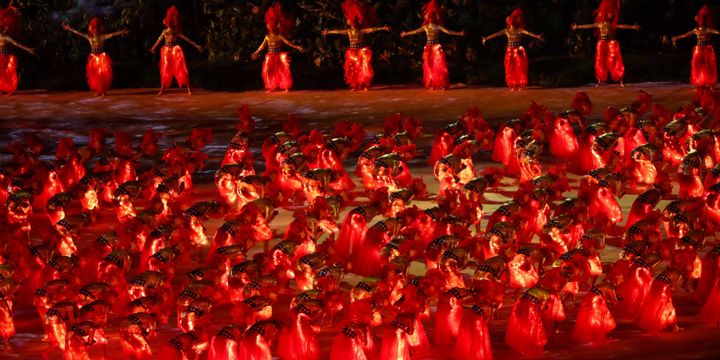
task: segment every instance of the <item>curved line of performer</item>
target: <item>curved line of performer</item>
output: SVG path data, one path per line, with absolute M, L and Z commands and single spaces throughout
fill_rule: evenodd
M 367 90 L 371 85 L 374 73 L 372 66 L 372 50 L 363 43 L 364 36 L 373 32 L 390 30 L 389 26 L 373 27 L 367 25 L 375 18 L 372 8 L 357 0 L 345 0 L 342 5 L 348 28 L 337 30 L 323 30 L 322 35 L 343 35 L 348 37 L 350 43 L 345 55 L 345 81 L 352 90 Z M 289 91 L 293 84 L 290 66 L 291 57 L 282 47 L 287 46 L 301 52 L 306 50 L 287 39 L 293 24 L 292 19 L 284 13 L 279 4 L 275 3 L 266 11 L 265 18 L 268 34 L 251 58 L 258 59 L 262 51 L 267 49 L 262 68 L 262 77 L 266 91 Z M 610 80 L 623 84 L 625 71 L 619 43 L 615 36 L 617 29 L 640 30 L 638 25 L 619 24 L 620 0 L 603 0 L 596 12 L 595 23 L 582 25 L 572 24 L 571 30 L 595 29 L 598 36 L 595 59 L 595 73 L 598 86 L 605 84 Z M 442 9 L 436 0 L 432 0 L 423 7 L 424 23 L 416 30 L 400 32 L 402 37 L 425 33 L 427 41 L 423 53 L 423 84 L 428 89 L 445 89 L 450 85 L 444 50 L 440 41 L 440 33 L 455 36 L 465 36 L 465 32 L 455 32 L 444 27 Z M 180 26 L 179 11 L 173 6 L 168 9 L 164 22 L 165 28 L 151 50 L 153 54 L 163 44 L 160 52 L 161 94 L 172 85 L 173 79 L 190 94 L 189 79 L 183 51 L 178 41 L 183 40 L 202 52 L 203 48 L 184 35 Z M 483 45 L 489 40 L 505 35 L 507 39 L 507 47 L 504 61 L 506 85 L 513 91 L 526 87 L 528 82 L 528 58 L 521 41 L 524 35 L 544 42 L 544 37 L 526 30 L 522 10 L 516 9 L 506 19 L 506 28 L 481 39 Z M 103 49 L 104 41 L 113 37 L 128 34 L 127 30 L 103 34 L 100 18 L 92 18 L 85 34 L 62 24 L 63 28 L 89 41 L 91 48 L 86 70 L 89 88 L 100 96 L 106 94 L 112 83 L 112 70 L 110 57 Z M 681 39 L 696 35 L 697 43 L 693 51 L 691 84 L 700 87 L 714 86 L 717 82 L 715 51 L 709 42 L 710 36 L 720 34 L 717 30 L 710 27 L 711 17 L 708 9 L 705 5 L 696 16 L 698 26 L 687 33 L 672 38 L 673 45 Z M 17 60 L 12 51 L 14 46 L 34 55 L 34 50 L 14 40 L 20 30 L 18 9 L 12 5 L 0 11 L 0 94 L 13 94 L 18 87 Z

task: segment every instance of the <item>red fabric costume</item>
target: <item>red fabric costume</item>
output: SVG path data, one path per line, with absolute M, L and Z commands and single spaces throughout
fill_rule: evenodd
M 449 78 L 445 54 L 443 46 L 435 41 L 429 40 L 424 48 L 423 55 L 423 83 L 427 89 L 447 88 L 449 84 Z M 424 25 L 433 23 L 442 24 L 442 15 L 440 6 L 436 0 L 432 0 L 423 7 L 424 15 Z
M 278 89 L 285 90 L 289 90 L 293 85 L 293 81 L 290 68 L 290 58 L 287 52 L 282 51 L 279 47 L 270 46 L 262 66 L 262 76 L 265 89 L 269 91 Z M 279 34 L 283 36 L 287 35 L 290 29 L 292 23 L 283 13 L 279 3 L 274 3 L 267 11 L 265 15 L 266 26 L 270 34 Z
M 183 51 L 178 43 L 170 43 L 166 42 L 162 48 L 161 53 L 160 65 L 161 81 L 161 85 L 166 88 L 171 87 L 173 78 L 177 81 L 179 87 L 187 87 L 189 84 L 189 77 L 184 55 Z M 167 10 L 166 16 L 163 22 L 166 27 L 176 32 L 180 32 L 180 24 L 179 13 L 174 5 Z
M 691 75 L 691 84 L 695 86 L 714 86 L 717 82 L 717 72 L 716 57 L 713 46 L 705 41 L 702 42 L 698 41 L 698 44 L 694 47 L 693 51 Z M 696 20 L 700 28 L 710 27 L 712 24 L 710 10 L 707 6 L 703 6 L 696 16 Z
M 671 269 L 665 271 L 656 277 L 652 284 L 651 288 L 643 303 L 639 313 L 637 315 L 636 322 L 639 327 L 652 333 L 656 333 L 668 327 L 677 323 L 677 317 L 672 298 L 672 293 L 676 285 L 677 278 L 672 277 L 673 273 L 679 274 L 680 273 Z
M 572 336 L 574 340 L 583 343 L 588 343 L 599 344 L 606 341 L 606 335 L 616 327 L 616 323 L 612 315 L 607 306 L 607 302 L 615 302 L 615 292 L 610 288 L 593 287 L 584 298 L 579 310 Z M 605 296 L 611 297 L 607 301 Z
M 596 23 L 608 22 L 610 27 L 610 34 L 606 37 L 602 37 L 598 40 L 596 48 L 595 67 L 595 72 L 598 82 L 603 83 L 607 81 L 609 76 L 614 81 L 619 82 L 623 81 L 625 69 L 623 62 L 619 42 L 614 38 L 615 27 L 617 26 L 620 3 L 620 0 L 604 0 L 597 10 Z
M 372 82 L 374 75 L 374 71 L 372 65 L 372 51 L 370 47 L 359 44 L 352 44 L 346 51 L 344 68 L 345 72 L 345 82 L 353 89 L 369 88 Z M 360 27 L 364 26 L 367 19 L 367 7 L 361 4 L 356 0 L 347 0 L 342 3 L 342 9 L 348 24 L 360 31 Z
M 86 67 L 86 72 L 89 88 L 99 94 L 105 93 L 110 88 L 112 81 L 113 75 L 110 56 L 101 48 L 93 48 L 91 50 Z M 99 32 L 102 24 L 100 19 L 96 17 L 91 20 L 91 21 L 88 27 L 88 36 L 92 38 Z
M 505 343 L 516 351 L 528 357 L 537 357 L 542 355 L 544 347 L 547 342 L 547 338 L 540 309 L 549 297 L 547 290 L 538 287 L 534 287 L 526 292 L 514 305 L 508 322 L 505 338 Z
M 492 360 L 492 352 L 490 342 L 490 335 L 487 324 L 487 316 L 484 310 L 478 305 L 473 305 L 470 309 L 465 309 L 464 314 L 460 323 L 454 354 L 456 359 L 463 360 Z
M 518 42 L 508 43 L 506 50 L 504 62 L 505 70 L 505 80 L 508 87 L 513 89 L 522 88 L 528 85 L 528 60 L 526 52 L 523 46 Z M 506 20 L 507 27 L 513 27 L 519 30 L 523 29 L 525 25 L 522 10 L 516 8 Z
M 0 51 L 0 92 L 5 92 L 12 95 L 17 89 L 18 82 L 17 67 L 17 57 L 11 52 L 10 45 L 6 44 Z M 0 9 L 0 32 L 7 35 L 14 36 L 19 27 L 19 16 L 15 8 L 9 7 L 4 9 Z

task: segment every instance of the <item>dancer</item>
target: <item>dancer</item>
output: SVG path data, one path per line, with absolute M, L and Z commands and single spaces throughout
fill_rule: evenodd
M 89 87 L 91 91 L 95 91 L 96 96 L 105 96 L 111 85 L 113 76 L 110 57 L 104 50 L 104 42 L 110 38 L 128 34 L 128 29 L 106 34 L 102 34 L 102 21 L 97 17 L 93 17 L 89 24 L 87 34 L 83 33 L 72 28 L 67 24 L 62 25 L 63 29 L 84 38 L 90 42 L 91 50 L 86 67 L 86 73 Z
M 163 21 L 165 28 L 156 42 L 151 49 L 151 53 L 155 54 L 159 45 L 164 41 L 164 45 L 161 51 L 160 69 L 161 75 L 161 88 L 158 95 L 163 94 L 165 89 L 172 86 L 172 80 L 174 77 L 180 88 L 186 86 L 189 96 L 191 92 L 189 85 L 189 77 L 184 55 L 182 49 L 177 41 L 178 38 L 187 42 L 197 49 L 198 52 L 203 52 L 203 47 L 195 43 L 182 33 L 180 25 L 180 16 L 176 6 L 171 6 L 167 11 L 165 19 Z
M 530 32 L 524 29 L 525 25 L 522 9 L 515 9 L 506 19 L 506 28 L 486 37 L 482 38 L 483 46 L 489 40 L 505 35 L 508 40 L 504 62 L 505 66 L 505 78 L 507 86 L 513 91 L 518 91 L 527 86 L 528 78 L 528 62 L 527 55 L 520 41 L 523 34 L 544 42 L 543 34 L 538 35 Z
M 372 51 L 369 46 L 364 46 L 363 41 L 364 35 L 379 31 L 388 31 L 391 29 L 387 26 L 379 27 L 365 27 L 374 16 L 371 12 L 372 8 L 356 0 L 345 0 L 342 5 L 342 9 L 348 25 L 348 29 L 334 30 L 323 30 L 323 36 L 329 35 L 347 35 L 350 41 L 350 47 L 346 50 L 345 57 L 345 82 L 350 86 L 352 91 L 361 90 L 367 91 L 371 84 L 374 74 L 372 66 Z
M 446 29 L 443 25 L 443 20 L 440 6 L 436 0 L 432 0 L 423 7 L 424 15 L 424 21 L 423 26 L 415 30 L 401 33 L 402 37 L 418 34 L 424 31 L 427 38 L 427 42 L 424 48 L 423 59 L 424 84 L 427 89 L 440 89 L 445 90 L 449 84 L 448 72 L 446 62 L 445 53 L 442 46 L 439 41 L 440 32 L 450 35 L 457 36 L 465 36 L 464 32 L 457 32 Z
M 600 36 L 596 46 L 595 71 L 597 82 L 596 86 L 607 84 L 608 76 L 614 81 L 619 82 L 624 88 L 624 74 L 625 68 L 622 59 L 619 42 L 615 39 L 615 31 L 618 29 L 624 29 L 639 30 L 641 26 L 635 25 L 623 25 L 618 23 L 620 0 L 603 0 L 596 12 L 596 20 L 594 24 L 590 24 L 582 25 L 572 24 L 571 28 L 573 31 L 581 29 L 597 29 Z
M 11 46 L 17 47 L 35 56 L 34 50 L 18 42 L 12 38 L 18 35 L 20 28 L 20 21 L 18 11 L 14 6 L 10 5 L 8 8 L 0 9 L 0 95 L 6 94 L 11 96 L 17 89 L 18 82 L 17 69 L 17 58 L 12 52 Z
M 717 73 L 716 58 L 713 46 L 709 42 L 710 35 L 716 35 L 720 34 L 716 29 L 711 28 L 712 20 L 709 8 L 705 4 L 694 18 L 699 26 L 686 33 L 678 36 L 672 37 L 673 46 L 676 46 L 677 40 L 683 39 L 695 35 L 697 38 L 697 43 L 693 51 L 691 75 L 691 85 L 698 87 L 711 87 L 717 83 Z
M 252 55 L 253 60 L 259 59 L 259 53 L 267 47 L 268 52 L 263 63 L 262 72 L 262 76 L 265 88 L 268 93 L 280 89 L 288 93 L 293 84 L 292 76 L 290 70 L 290 58 L 287 52 L 282 51 L 282 44 L 289 46 L 300 52 L 305 52 L 305 49 L 287 40 L 286 37 L 289 33 L 293 22 L 287 15 L 283 13 L 280 4 L 274 3 L 267 11 L 265 15 L 265 20 L 268 33 L 260 46 Z

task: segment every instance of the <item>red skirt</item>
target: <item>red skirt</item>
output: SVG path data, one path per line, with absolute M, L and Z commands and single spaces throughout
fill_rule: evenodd
M 110 57 L 104 52 L 100 54 L 93 54 L 89 55 L 86 67 L 86 72 L 89 88 L 97 93 L 105 93 L 110 87 L 112 82 L 113 76 Z
M 490 336 L 485 318 L 471 310 L 467 310 L 461 321 L 456 343 L 455 352 L 455 358 L 461 360 L 492 360 L 492 353 L 490 341 Z
M 550 152 L 553 156 L 563 160 L 575 160 L 579 150 L 579 144 L 572 127 L 568 120 L 562 117 L 557 117 L 552 131 L 550 135 Z
M 348 49 L 345 54 L 345 81 L 350 87 L 354 89 L 369 88 L 372 82 L 374 71 L 372 67 L 372 50 L 368 47 L 364 47 L 360 49 Z
M 585 297 L 580 307 L 572 336 L 575 341 L 582 343 L 589 343 L 598 344 L 606 341 L 606 335 L 616 327 L 616 322 L 607 307 L 605 299 L 600 295 L 589 293 Z
M 710 45 L 700 46 L 699 45 L 694 47 L 693 53 L 691 75 L 691 84 L 695 86 L 713 86 L 717 81 L 716 57 L 714 52 L 714 48 Z
M 407 338 L 408 337 L 404 331 L 400 329 L 388 328 L 383 335 L 381 343 L 380 359 L 405 360 L 411 360 L 410 351 L 410 345 Z
M 707 300 L 701 310 L 699 314 L 699 319 L 703 322 L 711 324 L 716 326 L 720 326 L 720 281 L 716 280 L 714 286 L 711 291 Z
M 272 358 L 271 350 L 270 346 L 262 335 L 248 331 L 243 337 L 240 344 L 240 355 L 237 359 L 250 360 L 271 360 Z
M 521 88 L 527 86 L 528 80 L 528 59 L 524 48 L 521 46 L 519 47 L 507 47 L 506 50 L 504 62 L 505 68 L 505 80 L 508 87 L 513 88 Z
M 424 46 L 423 59 L 424 84 L 427 89 L 446 88 L 449 84 L 449 79 L 444 50 L 440 44 L 428 45 Z
M 278 89 L 285 90 L 292 88 L 293 82 L 290 70 L 290 58 L 287 52 L 281 52 L 277 53 L 267 53 L 262 68 L 262 76 L 264 84 L 266 90 L 271 91 Z
M 434 344 L 440 346 L 450 346 L 454 345 L 456 338 L 458 334 L 461 320 L 463 316 L 464 310 L 461 303 L 456 298 L 444 295 L 440 300 L 437 306 L 435 321 Z
M 368 358 L 365 353 L 362 342 L 359 338 L 363 334 L 359 334 L 355 337 L 350 337 L 341 332 L 336 335 L 331 345 L 330 360 L 367 360 Z
M 211 340 L 208 353 L 207 360 L 235 360 L 240 359 L 239 352 L 239 344 L 234 340 L 221 336 L 214 336 Z
M 0 302 L 0 338 L 4 339 L 8 339 L 15 335 L 16 332 L 13 319 L 12 312 L 10 305 L 8 300 L 1 299 Z
M 656 333 L 672 325 L 677 323 L 677 318 L 675 309 L 672 300 L 672 289 L 663 281 L 657 280 L 653 283 L 652 288 L 644 300 L 637 318 L 637 325 L 641 328 L 646 330 L 652 333 Z
M 624 282 L 620 284 L 617 290 L 617 294 L 620 300 L 616 308 L 618 316 L 623 317 L 632 317 L 639 311 L 650 289 L 652 282 L 652 273 L 646 268 L 637 266 L 629 272 L 629 276 Z
M 623 80 L 625 70 L 620 49 L 619 42 L 616 40 L 598 40 L 596 48 L 595 71 L 598 82 L 605 82 L 608 80 L 608 76 L 614 81 L 618 82 Z
M 5 92 L 10 94 L 14 93 L 17 89 L 18 82 L 17 67 L 17 59 L 15 55 L 9 54 L 11 55 L 0 55 L 0 92 Z
M 341 261 L 341 262 L 349 260 L 356 256 L 364 244 L 364 239 L 367 231 L 367 227 L 365 217 L 361 214 L 351 212 L 346 217 L 341 227 L 335 247 L 335 254 L 337 261 Z
M 188 86 L 189 84 L 189 77 L 182 48 L 178 45 L 171 46 L 163 46 L 161 52 L 160 68 L 161 78 L 161 85 L 166 88 L 171 88 L 173 76 L 177 82 L 179 87 Z
M 527 299 L 523 298 L 515 303 L 509 318 L 506 332 L 505 343 L 516 351 L 523 354 L 528 357 L 537 357 L 542 356 L 544 347 L 547 343 L 547 339 L 543 323 L 541 314 L 536 305 Z

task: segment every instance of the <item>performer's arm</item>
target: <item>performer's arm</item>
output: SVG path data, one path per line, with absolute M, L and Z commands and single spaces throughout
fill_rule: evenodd
M 11 44 L 18 48 L 19 48 L 33 55 L 35 55 L 35 51 L 33 49 L 23 45 L 22 44 L 17 42 L 13 39 L 11 37 L 4 35 L 6 36 L 3 36 L 5 40 L 6 41 Z
M 449 35 L 458 36 L 463 36 L 465 35 L 464 31 L 457 32 L 453 31 L 450 30 L 442 26 L 438 26 L 438 29 L 444 33 Z
M 323 36 L 330 35 L 344 35 L 348 32 L 347 31 L 346 29 L 339 29 L 337 30 L 323 30 L 322 33 Z
M 483 45 L 489 40 L 491 40 L 505 34 L 506 29 L 504 29 L 485 37 L 483 37 L 482 40 Z
M 125 30 L 117 31 L 118 32 L 109 33 L 104 35 L 103 38 L 105 40 L 118 36 L 123 36 L 128 34 L 129 32 L 126 28 Z
M 163 31 L 150 51 L 153 53 L 155 53 L 157 49 L 157 48 L 161 43 L 164 39 L 164 37 L 165 31 Z
M 418 34 L 424 31 L 425 27 L 426 26 L 423 26 L 419 28 L 418 29 L 406 32 L 403 32 L 399 35 L 402 37 L 410 36 Z
M 692 30 L 682 35 L 675 36 L 671 38 L 674 47 L 676 45 L 676 41 L 682 39 L 692 36 L 695 32 L 695 29 Z
M 186 36 L 184 34 L 178 33 L 177 36 L 190 44 L 198 50 L 198 52 L 202 52 L 203 51 L 203 47 L 198 44 L 194 42 Z
M 286 45 L 291 47 L 295 49 L 300 52 L 305 52 L 305 49 L 302 47 L 293 43 L 285 38 L 286 37 L 282 37 L 281 39 Z
M 63 29 L 81 37 L 85 38 L 85 39 L 89 40 L 89 36 L 79 31 L 74 29 L 67 24 L 63 22 L 62 27 Z
M 706 31 L 709 33 L 716 35 L 720 35 L 720 31 L 717 30 L 712 28 L 708 28 Z
M 615 26 L 617 27 L 615 28 L 619 29 L 638 30 L 640 30 L 640 26 L 636 24 L 634 25 L 627 25 L 619 24 Z
M 541 41 L 544 41 L 544 38 L 542 34 L 538 35 L 523 29 L 519 31 L 525 35 L 529 36 Z
M 264 50 L 268 43 L 268 40 L 267 35 L 259 47 L 252 55 L 252 59 L 257 59 L 259 56 L 260 52 Z
M 572 30 L 579 30 L 590 29 L 594 29 L 599 27 L 598 24 L 584 24 L 582 25 L 572 24 L 571 27 Z
M 384 27 L 373 27 L 362 29 L 362 33 L 366 34 L 381 31 L 389 31 L 391 27 L 387 26 L 382 26 Z

